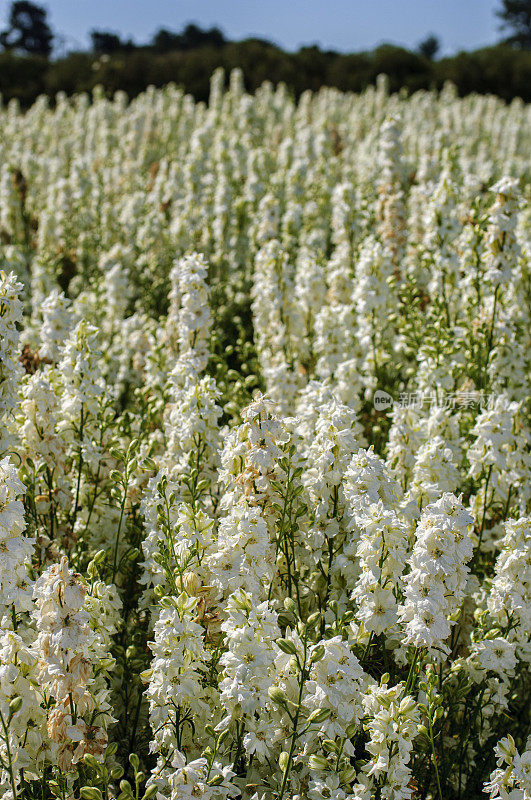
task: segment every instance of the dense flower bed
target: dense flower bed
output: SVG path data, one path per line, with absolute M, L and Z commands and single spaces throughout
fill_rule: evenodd
M 530 318 L 529 107 L 488 97 L 457 99 L 453 91 L 390 97 L 384 80 L 358 97 L 327 89 L 294 102 L 285 90 L 265 84 L 253 97 L 245 94 L 237 71 L 227 92 L 215 73 L 208 107 L 173 88 L 148 92 L 128 104 L 125 96 L 60 98 L 52 111 L 42 98 L 24 115 L 12 104 L 0 112 L 0 797 L 9 800 L 238 798 L 248 800 L 466 800 L 483 797 L 530 800 L 531 746 L 529 730 L 531 598 L 530 437 L 527 423 Z

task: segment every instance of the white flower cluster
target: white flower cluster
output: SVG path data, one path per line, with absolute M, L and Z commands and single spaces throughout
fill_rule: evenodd
M 22 320 L 22 304 L 20 296 L 23 286 L 17 281 L 14 273 L 7 274 L 0 269 L 0 425 L 0 455 L 4 454 L 9 446 L 11 439 L 9 435 L 10 421 L 10 416 L 16 404 L 18 387 L 23 371 L 18 359 L 19 333 L 17 326 Z
M 450 493 L 445 493 L 439 500 L 427 506 L 420 518 L 415 532 L 416 540 L 408 562 L 409 570 L 404 577 L 404 603 L 399 607 L 398 614 L 405 627 L 405 644 L 412 644 L 416 647 L 433 648 L 444 653 L 450 652 L 446 643 L 453 621 L 449 618 L 458 608 L 465 595 L 467 577 L 469 570 L 468 563 L 473 553 L 470 530 L 473 519 L 464 507 L 460 499 Z
M 360 96 L 327 89 L 295 97 L 268 82 L 249 95 L 239 70 L 226 79 L 220 70 L 213 75 L 209 102 L 198 102 L 174 85 L 148 91 L 129 102 L 125 94 L 59 97 L 24 111 L 12 103 L 0 107 L 0 793 L 5 800 L 185 800 L 473 800 L 485 790 L 495 800 L 529 800 L 529 667 L 531 656 L 529 354 L 529 106 L 517 100 L 508 105 L 493 97 L 459 97 L 449 83 L 443 90 L 392 95 L 384 75 Z

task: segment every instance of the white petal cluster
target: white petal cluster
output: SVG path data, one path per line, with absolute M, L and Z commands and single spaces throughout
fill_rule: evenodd
M 306 687 L 305 705 L 312 711 L 326 709 L 330 712 L 326 719 L 319 724 L 318 735 L 325 739 L 345 739 L 344 753 L 352 756 L 354 752 L 350 739 L 353 731 L 359 726 L 364 714 L 363 699 L 372 681 L 362 668 L 357 658 L 353 653 L 348 642 L 338 637 L 334 637 L 322 643 L 324 655 L 312 666 Z
M 32 610 L 32 583 L 29 572 L 35 542 L 34 538 L 24 535 L 26 524 L 24 516 L 24 507 L 21 497 L 26 489 L 17 476 L 17 471 L 8 456 L 0 460 L 0 616 L 3 627 L 11 628 L 11 614 Z
M 247 752 L 262 761 L 268 758 L 275 732 L 268 709 L 270 704 L 268 692 L 276 677 L 275 662 L 278 652 L 274 642 L 280 635 L 276 615 L 265 601 L 252 607 L 252 596 L 241 589 L 231 595 L 226 606 L 227 619 L 222 625 L 227 649 L 221 660 L 222 672 L 220 686 L 220 700 L 230 720 L 245 724 L 243 744 Z
M 197 600 L 183 593 L 174 600 L 167 598 L 154 628 L 154 641 L 149 644 L 153 655 L 146 695 L 149 701 L 150 721 L 154 735 L 150 748 L 152 752 L 162 752 L 166 758 L 185 746 L 190 747 L 190 727 L 186 722 L 192 720 L 191 709 L 197 714 L 203 713 L 207 718 L 210 712 L 205 699 L 205 692 L 202 686 L 203 666 L 207 656 L 204 647 L 204 630 L 195 620 Z
M 364 699 L 365 710 L 369 717 L 366 728 L 370 737 L 365 749 L 372 755 L 369 761 L 363 768 L 363 776 L 360 781 L 361 787 L 370 792 L 378 788 L 381 797 L 390 800 L 406 800 L 414 795 L 410 782 L 411 778 L 411 769 L 408 765 L 410 760 L 413 743 L 418 731 L 419 715 L 414 698 L 404 693 L 403 686 L 389 687 L 385 685 L 371 688 Z
M 489 794 L 490 800 L 527 800 L 531 795 L 531 749 L 529 740 L 524 751 L 520 754 L 517 749 L 512 735 L 508 735 L 499 741 L 494 750 L 497 758 L 497 768 L 490 774 L 490 780 L 484 784 L 484 791 Z
M 166 339 L 171 352 L 183 359 L 190 359 L 198 372 L 205 368 L 208 355 L 208 348 L 211 319 L 210 308 L 208 301 L 208 288 L 206 282 L 208 267 L 203 257 L 196 253 L 176 261 L 170 273 L 171 289 L 169 295 L 170 306 L 166 326 Z
M 22 284 L 18 282 L 14 273 L 7 274 L 0 269 L 0 425 L 0 456 L 6 451 L 10 443 L 10 439 L 5 428 L 16 403 L 17 388 L 23 373 L 22 368 L 18 360 L 20 335 L 16 325 L 22 321 L 22 303 L 20 296 L 23 288 Z
M 505 533 L 500 542 L 500 551 L 495 564 L 495 572 L 487 602 L 490 615 L 502 626 L 514 620 L 522 631 L 531 634 L 531 520 L 528 516 L 518 520 L 510 519 L 505 522 Z
M 405 599 L 398 612 L 400 621 L 404 624 L 405 643 L 420 647 L 434 648 L 443 653 L 449 653 L 446 641 L 450 634 L 451 622 L 448 618 L 459 606 L 465 594 L 467 576 L 469 571 L 468 563 L 472 556 L 472 544 L 470 536 L 470 527 L 473 521 L 460 499 L 450 493 L 444 493 L 439 501 L 429 504 L 423 512 L 417 525 L 415 545 L 408 561 L 409 571 L 403 578 Z
M 41 98 L 29 109 L 0 103 L 0 798 L 209 800 L 469 800 L 485 782 L 493 799 L 529 798 L 528 677 L 531 652 L 529 357 L 530 312 L 529 105 L 488 96 L 458 97 L 455 88 L 394 94 L 385 75 L 359 95 L 326 88 L 297 96 L 269 81 L 249 93 L 241 69 L 227 76 L 220 69 L 212 77 L 210 99 L 199 102 L 175 85 L 151 89 L 130 100 L 123 92 Z

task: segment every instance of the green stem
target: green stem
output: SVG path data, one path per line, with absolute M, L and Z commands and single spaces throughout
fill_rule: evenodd
M 436 779 L 438 791 L 439 800 L 443 800 L 442 790 L 441 789 L 439 773 L 437 763 L 437 759 L 434 742 L 433 733 L 431 714 L 428 717 L 430 740 Z
M 307 654 L 307 642 L 305 637 L 304 642 L 304 658 L 300 670 L 300 677 L 298 698 L 297 707 L 293 721 L 293 729 L 287 763 L 284 772 L 278 800 L 283 800 L 287 785 L 295 748 L 297 736 L 297 729 L 302 703 L 303 692 L 305 681 L 305 677 Z
M 8 760 L 8 768 L 13 795 L 13 800 L 17 800 L 17 794 L 15 780 L 14 775 L 12 758 L 10 746 L 9 741 L 9 735 L 8 726 L 5 721 L 2 713 L 0 710 L 0 719 L 2 726 L 4 730 L 5 737 L 6 749 Z

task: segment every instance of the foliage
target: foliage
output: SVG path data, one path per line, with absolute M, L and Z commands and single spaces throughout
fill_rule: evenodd
M 29 54 L 47 57 L 52 53 L 53 34 L 46 20 L 46 10 L 42 7 L 27 0 L 17 0 L 11 4 L 9 19 L 9 28 L 0 34 L 0 44 L 7 50 L 13 50 Z
M 502 7 L 496 14 L 502 19 L 502 29 L 509 28 L 512 32 L 511 36 L 506 39 L 507 43 L 527 50 L 531 49 L 531 0 L 503 0 Z

